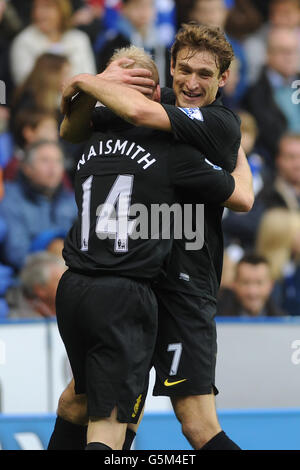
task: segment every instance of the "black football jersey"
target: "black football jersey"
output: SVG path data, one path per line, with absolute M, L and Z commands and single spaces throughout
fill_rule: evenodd
M 167 104 L 163 104 L 171 122 L 174 138 L 181 142 L 188 142 L 196 148 L 213 164 L 232 172 L 235 167 L 241 139 L 240 126 L 240 119 L 233 111 L 223 106 L 220 93 L 211 105 L 197 109 L 174 107 L 175 97 L 173 90 L 163 88 L 162 99 Z M 206 203 L 204 209 L 203 227 L 204 239 L 202 248 L 197 251 L 186 250 L 186 243 L 182 240 L 174 240 L 172 252 L 166 278 L 162 279 L 158 286 L 166 289 L 179 291 L 195 295 L 216 299 L 221 279 L 223 260 L 223 238 L 222 225 L 223 207 L 218 204 Z M 188 197 L 191 201 L 198 201 L 197 195 L 191 190 L 177 196 L 184 202 Z
M 75 179 L 75 194 L 78 211 L 78 217 L 66 239 L 63 253 L 66 263 L 71 269 L 89 274 L 114 274 L 148 280 L 155 279 L 162 270 L 172 246 L 174 215 L 168 209 L 177 203 L 177 191 L 184 192 L 187 188 L 195 192 L 199 201 L 218 204 L 229 198 L 234 189 L 234 181 L 230 174 L 211 165 L 193 148 L 175 141 L 171 134 L 131 126 L 118 119 L 112 127 L 101 125 L 102 132 L 94 132 L 91 138 L 86 144 L 83 154 L 78 163 Z M 107 117 L 105 121 L 109 123 L 109 112 L 106 108 L 97 110 L 96 114 Z

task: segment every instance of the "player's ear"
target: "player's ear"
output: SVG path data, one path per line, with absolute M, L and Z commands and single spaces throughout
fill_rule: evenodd
M 161 89 L 159 84 L 158 83 L 154 91 L 153 97 L 153 101 L 159 102 L 160 104 L 161 100 Z
M 228 80 L 230 74 L 230 70 L 228 69 L 223 73 L 222 73 L 220 78 L 219 81 L 219 87 L 224 87 L 226 83 Z
M 175 59 L 171 58 L 170 69 L 170 73 L 172 77 L 174 76 L 175 66 L 174 60 Z

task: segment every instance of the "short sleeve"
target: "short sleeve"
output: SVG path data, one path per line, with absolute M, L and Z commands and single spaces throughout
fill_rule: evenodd
M 182 190 L 186 190 L 193 193 L 196 202 L 210 204 L 221 204 L 227 200 L 232 194 L 235 188 L 235 182 L 230 173 L 218 166 L 213 164 L 191 146 L 176 143 L 178 144 L 172 146 L 171 152 L 169 156 L 169 161 L 171 172 L 171 179 L 174 186 Z
M 201 108 L 182 108 L 166 104 L 162 104 L 170 119 L 173 134 L 176 140 L 193 145 L 205 155 L 209 160 L 230 172 L 234 171 L 241 139 L 240 126 L 240 122 L 238 117 L 226 107 L 217 105 L 213 105 Z

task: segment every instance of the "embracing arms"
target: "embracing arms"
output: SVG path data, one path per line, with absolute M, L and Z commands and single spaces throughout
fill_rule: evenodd
M 171 131 L 170 121 L 164 109 L 158 102 L 148 99 L 147 96 L 152 95 L 156 84 L 151 78 L 151 72 L 145 69 L 135 69 L 123 68 L 122 64 L 130 62 L 130 59 L 119 59 L 108 66 L 106 70 L 99 75 L 81 74 L 74 77 L 68 82 L 63 92 L 61 109 L 64 116 L 60 131 L 61 137 L 74 143 L 80 142 L 87 139 L 92 131 L 90 124 L 94 108 L 97 102 L 109 107 L 113 112 L 129 122 L 136 125 Z

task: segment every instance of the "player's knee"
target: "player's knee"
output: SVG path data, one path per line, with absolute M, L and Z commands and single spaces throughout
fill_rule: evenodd
M 213 420 L 198 420 L 194 418 L 192 419 L 188 419 L 181 422 L 182 432 L 186 438 L 190 443 L 194 449 L 199 449 L 218 433 L 221 429 L 218 423 Z
M 87 417 L 87 410 L 86 399 L 85 395 L 80 395 L 76 396 L 74 391 L 68 387 L 64 390 L 59 399 L 57 413 L 60 417 L 72 423 L 80 425 L 86 425 L 88 420 Z

